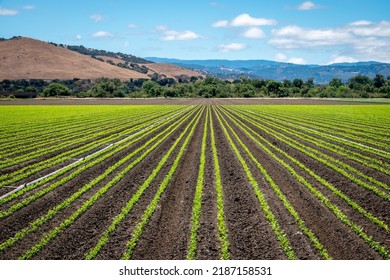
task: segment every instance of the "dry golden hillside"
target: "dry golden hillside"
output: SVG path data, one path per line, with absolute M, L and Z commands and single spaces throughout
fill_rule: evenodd
M 200 77 L 205 77 L 201 73 L 193 71 L 192 70 L 177 66 L 172 64 L 162 63 L 150 63 L 146 64 L 138 64 L 139 67 L 146 67 L 148 70 L 147 76 L 151 76 L 155 73 L 160 74 L 158 75 L 163 75 L 169 78 L 178 78 L 182 76 L 193 77 L 191 76 Z M 106 62 L 112 61 L 113 63 L 117 64 L 121 63 L 124 64 L 127 62 L 120 58 L 116 58 L 105 56 L 95 56 L 102 59 Z M 136 63 L 131 63 L 134 64 Z
M 156 73 L 160 74 L 165 75 L 168 77 L 175 78 L 182 76 L 186 76 L 191 77 L 193 76 L 198 77 L 203 76 L 203 75 L 197 72 L 181 67 L 172 64 L 162 63 L 153 63 L 149 64 L 141 64 L 144 65 L 153 72 Z
M 34 39 L 21 37 L 0 42 L 0 80 L 8 79 L 12 80 L 21 79 L 71 79 L 75 78 L 86 79 L 96 79 L 102 77 L 125 79 L 149 78 L 148 76 L 138 72 L 114 66 L 109 64 L 78 53 L 65 48 Z

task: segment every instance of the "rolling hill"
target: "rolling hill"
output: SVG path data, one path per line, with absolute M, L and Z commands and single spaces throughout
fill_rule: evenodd
M 102 77 L 128 79 L 149 78 L 146 75 L 130 70 L 117 67 L 67 49 L 59 46 L 33 39 L 21 37 L 18 37 L 0 42 L 0 80 L 9 79 L 9 80 L 24 79 L 71 79 L 75 78 L 86 79 L 95 79 Z
M 141 58 L 126 54 L 115 53 L 74 46 L 68 47 L 61 44 L 49 43 L 34 39 L 22 37 L 14 37 L 11 39 L 0 41 L 0 81 L 7 79 L 10 80 L 33 79 L 54 80 L 54 79 L 67 80 L 75 78 L 82 79 L 97 79 L 101 77 L 114 78 L 118 78 L 122 80 L 133 79 L 150 79 L 156 72 L 160 77 L 167 77 L 178 78 L 183 75 L 189 77 L 202 75 L 196 72 L 173 65 L 156 64 Z M 98 56 L 92 55 L 95 53 L 100 53 L 105 55 Z

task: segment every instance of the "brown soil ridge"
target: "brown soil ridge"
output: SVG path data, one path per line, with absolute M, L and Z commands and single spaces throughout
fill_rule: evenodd
M 88 56 L 80 54 L 62 47 L 30 38 L 20 37 L 0 42 L 0 80 L 9 79 L 9 80 L 26 79 L 43 79 L 47 80 L 58 79 L 62 80 L 75 78 L 84 79 L 97 79 L 101 77 L 125 79 L 137 79 L 141 78 L 150 79 L 147 75 L 130 70 L 111 65 L 94 59 Z

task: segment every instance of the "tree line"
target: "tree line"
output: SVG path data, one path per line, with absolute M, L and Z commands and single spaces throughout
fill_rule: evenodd
M 24 96 L 29 93 L 28 97 L 35 96 L 49 97 L 54 96 L 92 97 L 106 98 L 113 97 L 193 97 L 216 98 L 239 97 L 307 97 L 340 98 L 390 98 L 390 75 L 386 77 L 378 73 L 374 78 L 362 75 L 358 75 L 351 78 L 344 84 L 340 78 L 334 78 L 327 84 L 315 84 L 312 78 L 306 80 L 298 79 L 280 81 L 242 78 L 232 81 L 209 77 L 204 78 L 192 77 L 177 79 L 155 76 L 150 79 L 132 79 L 125 81 L 117 79 L 102 78 L 95 80 L 84 80 L 80 79 L 47 81 L 34 79 L 30 80 L 4 80 L 0 82 L 0 96 Z

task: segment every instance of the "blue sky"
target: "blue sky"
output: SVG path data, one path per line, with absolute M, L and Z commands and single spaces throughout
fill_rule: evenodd
M 0 0 L 0 37 L 8 38 L 17 35 L 71 45 L 82 45 L 93 48 L 124 52 L 143 57 L 152 56 L 185 59 L 263 59 L 306 64 L 327 64 L 335 62 L 374 61 L 390 62 L 390 0 L 315 0 L 311 1 L 247 0 L 198 0 L 194 1 L 178 0 L 163 1 L 151 0 L 144 1 L 134 0 L 125 1 L 87 0 L 46 1 L 42 0 Z

